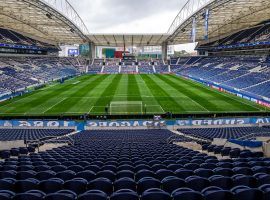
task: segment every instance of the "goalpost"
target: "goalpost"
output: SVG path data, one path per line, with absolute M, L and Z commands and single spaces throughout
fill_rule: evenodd
M 143 114 L 144 112 L 143 106 L 143 102 L 141 101 L 112 101 L 111 103 L 110 101 L 109 111 L 110 115 L 119 114 Z

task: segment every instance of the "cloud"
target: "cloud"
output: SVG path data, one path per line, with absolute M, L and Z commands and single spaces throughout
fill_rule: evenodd
M 68 0 L 73 6 L 82 18 L 91 33 L 117 33 L 121 32 L 132 33 L 151 33 L 155 32 L 160 33 L 165 33 L 168 29 L 174 18 L 177 14 L 183 5 L 187 1 L 183 0 L 172 0 L 168 1 L 164 0 Z

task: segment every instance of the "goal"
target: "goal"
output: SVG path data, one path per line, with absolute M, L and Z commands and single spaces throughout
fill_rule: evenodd
M 110 115 L 125 114 L 143 114 L 143 105 L 142 101 L 112 101 L 110 104 L 109 111 Z

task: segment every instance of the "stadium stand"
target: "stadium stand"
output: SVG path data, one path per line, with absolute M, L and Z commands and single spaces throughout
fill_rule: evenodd
M 269 88 L 269 58 L 266 58 L 258 56 L 257 57 L 245 56 L 236 57 L 232 56 L 225 56 L 221 57 L 203 57 L 196 61 L 192 65 L 179 66 L 171 68 L 172 71 L 181 75 L 186 76 L 190 76 L 207 81 L 212 83 L 216 83 L 226 88 L 236 88 L 242 92 L 265 97 L 270 97 L 269 90 L 266 88 Z
M 268 127 L 226 127 L 222 128 L 201 128 L 181 129 L 177 129 L 181 132 L 185 134 L 190 135 L 194 137 L 199 138 L 213 140 L 214 138 L 235 139 L 239 138 L 252 139 L 256 139 L 256 137 L 264 137 L 262 136 L 269 137 L 270 135 L 270 128 Z
M 65 58 L 52 57 L 0 57 L 0 97 L 8 94 L 26 90 L 28 87 L 41 85 L 50 81 L 58 80 L 64 78 L 74 76 L 79 74 L 82 72 L 78 67 L 71 64 L 72 57 L 67 60 L 63 59 Z
M 0 43 L 9 44 L 25 45 L 30 46 L 37 46 L 47 48 L 55 48 L 54 46 L 38 41 L 22 35 L 23 34 L 18 33 L 14 31 L 2 28 L 0 28 Z
M 75 142 L 75 146 L 63 146 L 44 152 L 21 155 L 16 158 L 8 158 L 0 164 L 0 195 L 8 199 L 66 199 L 70 200 L 99 199 L 141 199 L 158 199 L 162 200 L 181 199 L 211 199 L 226 194 L 226 199 L 243 200 L 242 196 L 252 195 L 250 199 L 262 199 L 268 194 L 269 174 L 269 159 L 256 157 L 219 160 L 215 157 L 173 144 L 167 144 L 166 139 L 174 134 L 167 130 L 116 130 L 102 131 L 84 131 L 73 136 Z
M 54 136 L 54 137 L 66 135 L 74 130 L 68 129 L 25 129 L 0 129 L 0 141 L 5 141 L 24 140 L 35 140 L 47 137 Z

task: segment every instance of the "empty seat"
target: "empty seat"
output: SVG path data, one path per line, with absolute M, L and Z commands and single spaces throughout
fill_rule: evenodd
M 109 179 L 105 178 L 98 178 L 94 180 L 89 182 L 88 187 L 91 190 L 100 190 L 104 192 L 108 195 L 111 195 L 113 191 L 113 185 L 111 181 Z
M 111 195 L 110 200 L 139 200 L 139 197 L 137 193 L 132 190 L 126 189 L 123 189 L 119 190 L 115 192 Z
M 158 200 L 156 199 L 161 200 L 171 200 L 170 194 L 158 188 L 153 188 L 149 189 L 143 192 L 142 197 L 141 195 L 141 200 Z
M 171 196 L 173 197 L 173 200 L 202 200 L 204 199 L 201 193 L 193 190 L 189 188 L 180 188 L 172 192 Z
M 270 184 L 270 175 L 265 173 L 258 173 L 253 176 L 257 179 L 257 184 L 258 186 L 266 184 Z
M 173 171 L 165 169 L 161 169 L 157 171 L 156 174 L 156 178 L 160 180 L 160 181 L 164 179 L 166 177 L 170 176 L 174 176 L 175 175 Z
M 85 193 L 78 196 L 78 200 L 92 200 L 90 199 L 97 200 L 107 200 L 108 196 L 107 198 L 107 194 L 99 190 L 90 190 L 86 192 Z
M 195 174 L 193 172 L 192 170 L 183 169 L 179 169 L 175 171 L 176 176 L 182 179 L 184 179 Z
M 227 190 L 224 190 L 218 187 L 212 186 L 207 188 L 206 187 L 203 191 L 202 189 L 202 193 L 204 196 L 205 200 L 217 200 L 215 199 L 222 200 L 233 200 L 234 198 L 233 193 Z
M 3 200 L 11 200 L 15 195 L 15 193 L 11 191 L 7 190 L 0 190 L 0 199 Z
M 102 170 L 104 171 L 100 171 L 97 173 L 97 177 L 103 177 L 109 179 L 110 181 L 114 181 L 116 177 L 116 175 L 113 171 L 107 170 Z
M 55 172 L 51 170 L 46 170 L 48 171 L 43 171 L 39 172 L 36 174 L 36 178 L 41 181 L 42 180 L 46 180 L 51 178 L 55 178 L 56 177 L 56 173 Z
M 234 186 L 238 186 L 243 185 L 251 187 L 256 187 L 257 185 L 257 181 L 255 177 L 251 176 L 244 175 L 240 174 L 242 175 L 236 175 L 232 177 Z
M 85 171 L 78 172 L 76 175 L 77 178 L 83 178 L 87 180 L 88 182 L 95 179 L 96 178 L 96 174 L 92 171 L 88 170 L 83 170 Z
M 185 180 L 187 187 L 188 187 L 196 191 L 200 191 L 209 186 L 210 184 L 209 180 L 208 179 L 196 176 L 192 176 L 185 179 Z
M 232 188 L 233 186 L 233 181 L 231 177 L 228 177 L 220 175 L 214 175 L 209 178 L 210 184 L 212 186 L 220 187 L 221 188 L 225 190 L 228 190 Z
M 60 190 L 60 191 L 46 195 L 44 199 L 47 200 L 76 200 L 77 196 L 76 193 L 73 192 L 68 190 Z
M 185 185 L 186 185 L 184 180 L 179 178 L 175 176 L 168 176 L 170 177 L 165 177 L 161 182 L 161 186 L 163 190 L 169 193 L 171 193 L 178 188 L 185 187 Z
M 13 198 L 13 200 L 43 200 L 46 195 L 46 194 L 41 191 L 37 190 L 31 190 L 24 193 L 22 193 L 16 194 Z
M 40 189 L 46 193 L 53 193 L 63 189 L 64 181 L 62 179 L 56 178 L 51 178 L 53 179 L 44 180 L 40 182 L 39 187 Z
M 262 200 L 264 196 L 263 192 L 261 190 L 253 188 L 251 188 L 247 186 L 237 186 L 231 189 L 231 190 L 234 194 L 234 198 L 238 200 Z
M 149 170 L 141 170 L 137 172 L 136 175 L 136 180 L 139 180 L 145 177 L 153 177 L 154 178 L 156 176 L 154 172 Z
M 114 184 L 114 190 L 117 191 L 123 189 L 129 189 L 135 191 L 136 191 L 137 186 L 136 182 L 132 179 L 127 177 L 123 178 L 121 178 L 115 181 Z
M 34 190 L 38 189 L 39 181 L 35 179 L 29 178 L 31 179 L 21 180 L 16 181 L 15 185 L 15 189 L 17 193 L 21 193 L 26 192 L 30 190 Z
M 3 179 L 0 179 L 0 190 L 4 190 L 15 191 L 15 186 L 16 180 L 11 178 L 7 178 Z
M 81 194 L 85 192 L 87 188 L 88 182 L 88 181 L 82 178 L 74 178 L 74 179 L 67 181 L 64 183 L 64 188 L 68 190 L 70 190 L 78 194 Z
M 160 186 L 161 184 L 159 180 L 151 177 L 143 177 L 145 178 L 140 179 L 137 184 L 137 190 L 139 194 L 141 194 L 148 189 L 153 188 L 160 188 Z
M 208 178 L 213 175 L 213 171 L 210 169 L 206 169 L 198 168 L 200 169 L 196 169 L 194 172 L 195 175 L 198 176 L 206 178 Z
M 260 185 L 259 189 L 264 192 L 264 200 L 266 200 L 270 199 L 270 184 L 265 184 L 261 186 Z
M 70 170 L 66 170 L 64 171 L 59 172 L 56 174 L 56 178 L 57 177 L 65 181 L 68 180 L 70 180 L 76 177 L 76 173 Z

